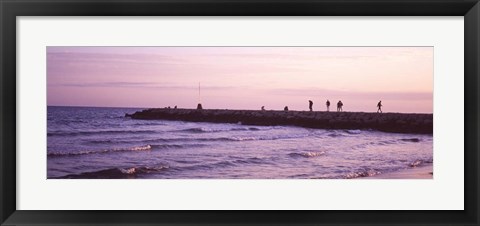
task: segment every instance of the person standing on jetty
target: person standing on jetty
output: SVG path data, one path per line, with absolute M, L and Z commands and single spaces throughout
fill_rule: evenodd
M 312 111 L 313 111 L 313 101 L 309 100 L 309 110 Z
M 381 101 L 379 101 L 377 105 L 378 109 L 377 108 L 377 113 L 380 113 L 378 112 L 382 113 L 382 109 L 380 108 L 384 105 L 381 104 Z
M 327 99 L 326 105 L 327 107 L 327 113 L 329 111 L 330 103 L 331 102 Z
M 337 112 L 339 112 L 343 111 L 342 106 L 343 108 L 343 102 L 342 104 L 341 99 L 337 104 Z

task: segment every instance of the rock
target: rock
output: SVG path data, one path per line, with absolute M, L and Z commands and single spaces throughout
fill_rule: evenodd
M 243 125 L 262 125 L 266 126 L 285 125 L 297 126 L 309 128 L 328 129 L 369 129 L 387 132 L 403 133 L 424 134 L 433 134 L 433 114 L 415 114 L 385 113 L 379 114 L 375 113 L 353 112 L 320 112 L 298 111 L 275 111 L 271 110 L 267 111 L 255 110 L 212 110 L 211 109 L 177 109 L 173 110 L 165 109 L 148 109 L 130 114 L 125 114 L 125 117 L 130 117 L 134 119 L 165 120 L 174 120 L 198 122 L 231 123 L 237 123 L 241 121 Z

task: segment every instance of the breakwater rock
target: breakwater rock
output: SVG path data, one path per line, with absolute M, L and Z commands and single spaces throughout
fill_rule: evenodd
M 180 109 L 165 109 L 148 109 L 125 115 L 134 119 L 153 120 L 174 120 L 196 122 L 229 123 L 240 123 L 246 125 L 273 126 L 280 125 L 286 125 L 310 128 L 327 129 L 368 129 L 386 132 L 422 134 L 433 134 L 433 114 L 415 114 L 393 113 L 376 113 L 354 112 L 325 112 L 293 111 L 283 111 L 239 110 L 212 110 Z

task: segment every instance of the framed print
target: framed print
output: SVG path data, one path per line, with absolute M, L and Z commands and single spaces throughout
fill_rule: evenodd
M 275 224 L 363 225 L 377 223 L 395 225 L 431 224 L 478 225 L 478 105 L 479 1 L 298 1 L 237 2 L 231 1 L 95 1 L 39 1 L 35 2 L 5 1 L 0 5 L 2 13 L 1 138 L 1 225 L 109 225 L 220 224 L 224 225 Z
M 292 179 L 347 179 L 364 178 L 387 179 L 433 179 L 433 173 L 433 68 L 433 47 L 208 47 L 149 47 L 47 46 L 47 179 Z M 355 86 L 365 90 L 398 89 L 397 93 L 354 91 Z M 372 96 L 382 96 L 383 100 L 375 101 L 375 112 L 371 112 Z M 165 107 L 152 109 L 130 108 L 137 105 Z M 412 79 L 417 81 L 416 93 L 410 90 Z M 124 103 L 133 94 L 144 97 Z M 301 73 L 301 81 L 289 75 Z M 364 82 L 366 77 L 382 85 Z M 326 96 L 325 105 L 319 104 L 321 96 Z M 129 107 L 119 109 L 111 104 L 125 105 Z M 388 113 L 382 101 L 389 104 Z M 332 104 L 329 99 L 341 99 Z M 402 96 L 409 96 L 406 103 Z M 348 84 L 345 80 L 357 81 Z M 326 71 L 331 75 L 320 75 Z M 157 96 L 173 98 L 168 100 Z M 310 94 L 309 100 L 303 99 Z

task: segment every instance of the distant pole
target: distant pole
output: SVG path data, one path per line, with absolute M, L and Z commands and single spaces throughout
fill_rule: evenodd
M 203 109 L 202 105 L 201 104 L 200 85 L 200 81 L 198 84 L 198 102 L 197 109 L 199 110 Z

